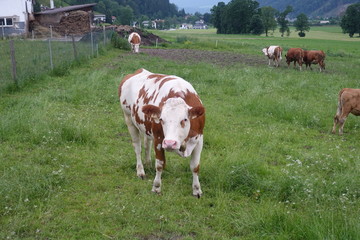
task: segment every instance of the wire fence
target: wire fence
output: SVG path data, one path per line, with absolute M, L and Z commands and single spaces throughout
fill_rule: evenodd
M 34 36 L 29 39 L 13 39 L 0 41 L 0 93 L 9 86 L 19 86 L 23 84 L 27 81 L 38 77 L 46 73 L 69 66 L 76 61 L 79 61 L 96 57 L 108 47 L 110 43 L 112 35 L 114 31 L 109 29 L 104 30 L 93 31 L 81 36 L 66 36 L 59 38 L 54 38 L 50 37 L 46 39 L 36 39 Z

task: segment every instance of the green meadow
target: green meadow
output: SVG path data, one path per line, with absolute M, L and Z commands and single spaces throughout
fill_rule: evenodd
M 158 48 L 182 48 L 237 53 L 263 58 L 263 64 L 249 65 L 241 61 L 224 66 L 203 62 L 180 62 L 114 49 L 78 65 L 69 67 L 66 71 L 42 75 L 18 89 L 4 90 L 0 96 L 0 239 L 250 239 L 360 239 L 360 121 L 353 115 L 348 117 L 342 136 L 331 134 L 339 89 L 344 87 L 359 88 L 360 38 L 350 38 L 334 28 L 320 27 L 309 32 L 305 38 L 295 37 L 295 32 L 289 37 L 270 36 L 216 35 L 214 30 L 158 31 L 154 33 L 172 42 Z M 171 153 L 167 154 L 167 166 L 162 177 L 162 195 L 151 193 L 152 182 L 155 175 L 154 164 L 144 167 L 147 177 L 144 181 L 136 177 L 136 161 L 129 134 L 119 106 L 117 91 L 121 78 L 142 67 L 152 72 L 177 75 L 189 81 L 198 92 L 206 109 L 206 122 L 200 172 L 203 195 L 200 199 L 192 197 L 192 179 L 188 160 Z M 287 68 L 284 58 L 279 68 L 269 67 L 261 49 L 267 45 L 282 45 L 285 51 L 291 47 L 302 47 L 308 49 L 322 49 L 326 54 L 326 72 L 320 73 L 316 64 L 311 71 Z

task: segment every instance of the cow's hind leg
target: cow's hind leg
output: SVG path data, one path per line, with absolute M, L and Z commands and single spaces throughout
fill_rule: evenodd
M 199 180 L 199 175 L 198 177 L 200 166 L 200 158 L 203 145 L 203 138 L 202 136 L 198 137 L 200 138 L 198 143 L 194 149 L 191 156 L 190 168 L 192 172 L 193 176 L 193 181 L 192 186 L 193 192 L 193 196 L 200 198 L 202 194 L 202 193 Z
M 343 106 L 340 116 L 338 117 L 339 131 L 339 135 L 342 135 L 343 133 L 343 131 L 344 125 L 348 116 L 351 111 L 351 107 L 345 107 Z
M 139 130 L 135 127 L 131 120 L 131 118 L 129 115 L 125 114 L 124 113 L 124 117 L 130 134 L 132 139 L 132 142 L 136 156 L 137 163 L 136 166 L 137 172 L 137 176 L 143 179 L 145 176 L 144 168 L 141 159 L 141 141 L 140 134 Z
M 336 128 L 339 123 L 339 118 L 337 113 L 334 117 L 334 122 L 332 130 L 332 133 L 335 134 L 336 132 Z

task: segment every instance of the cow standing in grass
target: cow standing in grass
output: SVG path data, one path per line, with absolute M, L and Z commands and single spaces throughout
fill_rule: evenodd
M 309 65 L 309 67 L 312 71 L 311 64 L 319 64 L 320 69 L 320 73 L 323 70 L 325 70 L 325 64 L 324 62 L 325 58 L 325 54 L 323 51 L 319 50 L 304 50 L 304 55 L 303 60 L 306 65 L 306 69 Z
M 334 123 L 332 131 L 333 134 L 334 132 L 335 134 L 337 125 L 339 125 L 339 135 L 343 135 L 343 129 L 347 116 L 351 113 L 356 116 L 360 116 L 360 89 L 344 88 L 339 92 L 338 99 L 338 107 L 337 112 L 334 118 Z
M 268 57 L 269 63 L 268 65 L 270 66 L 271 65 L 271 61 L 272 59 L 275 67 L 279 67 L 280 62 L 282 58 L 282 48 L 279 46 L 268 46 L 270 47 L 263 48 L 262 51 L 265 55 L 266 56 Z
M 294 67 L 296 67 L 296 61 L 299 65 L 300 70 L 302 70 L 302 65 L 303 61 L 304 53 L 303 49 L 299 48 L 290 48 L 285 56 L 286 57 L 286 61 L 289 68 L 290 63 L 293 62 L 294 62 Z
M 165 164 L 165 155 L 164 150 L 175 152 L 183 157 L 187 157 L 191 155 L 190 168 L 193 175 L 193 180 L 192 187 L 194 196 L 200 197 L 202 193 L 198 176 L 200 167 L 200 157 L 203 145 L 203 130 L 205 123 L 205 110 L 198 95 L 190 83 L 179 77 L 171 75 L 155 74 L 143 69 L 139 69 L 133 74 L 127 75 L 122 81 L 119 88 L 119 94 L 121 106 L 124 113 L 125 120 L 132 139 L 133 146 L 136 154 L 137 163 L 136 168 L 138 177 L 144 178 L 145 174 L 143 165 L 141 159 L 141 135 L 144 135 L 145 155 L 146 162 L 150 163 L 151 142 L 154 142 L 156 175 L 153 184 L 152 191 L 156 193 L 161 193 L 161 177 Z
M 139 52 L 140 42 L 141 44 L 141 38 L 139 34 L 135 32 L 133 32 L 129 35 L 128 39 L 128 43 L 129 42 L 131 46 L 132 52 L 137 53 Z

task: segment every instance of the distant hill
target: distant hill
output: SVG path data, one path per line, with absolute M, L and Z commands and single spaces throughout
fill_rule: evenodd
M 350 4 L 356 3 L 360 2 L 359 0 L 255 0 L 260 3 L 260 7 L 266 6 L 270 6 L 278 10 L 282 11 L 289 5 L 293 6 L 294 12 L 288 15 L 291 17 L 296 17 L 298 14 L 303 13 L 309 16 L 314 17 L 320 16 L 321 17 L 333 17 L 340 16 L 346 9 Z

